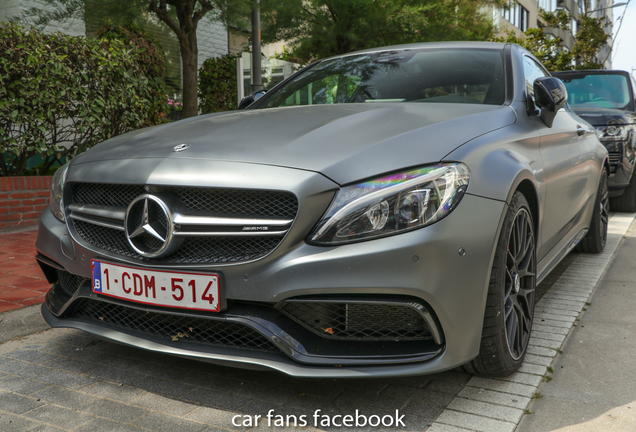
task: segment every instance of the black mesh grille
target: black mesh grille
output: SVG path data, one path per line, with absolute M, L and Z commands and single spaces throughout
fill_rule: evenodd
M 178 197 L 184 207 L 183 211 L 187 214 L 198 215 L 212 215 L 255 218 L 295 218 L 298 208 L 298 203 L 295 195 L 289 192 L 281 191 L 238 189 L 225 189 L 186 187 L 170 187 L 165 190 Z M 72 187 L 73 193 L 73 203 L 109 206 L 127 207 L 136 197 L 144 193 L 143 186 L 137 185 L 116 185 L 108 184 L 74 183 Z
M 208 214 L 231 215 L 236 217 L 257 218 L 286 218 L 293 219 L 296 215 L 298 205 L 296 197 L 289 192 L 230 189 L 216 189 L 185 187 L 169 188 L 170 192 L 174 193 L 190 212 L 197 214 Z
M 361 340 L 394 340 L 431 339 L 429 328 L 422 316 L 415 310 L 406 306 L 395 304 L 356 303 L 306 302 L 285 302 L 278 308 L 284 313 L 302 325 L 315 333 L 327 338 Z
M 236 263 L 258 259 L 268 254 L 280 244 L 282 237 L 274 236 L 245 236 L 229 237 L 195 236 L 187 237 L 177 250 L 170 256 L 159 259 L 147 259 L 136 253 L 129 244 L 125 236 L 124 232 L 77 220 L 70 219 L 77 233 L 84 241 L 106 251 L 147 262 L 170 264 Z M 298 209 L 298 203 L 294 194 L 288 192 L 234 189 L 222 189 L 187 187 L 169 187 L 161 191 L 177 197 L 181 204 L 179 210 L 185 214 L 245 218 L 285 218 L 294 219 Z M 126 207 L 138 196 L 144 193 L 143 186 L 82 183 L 72 183 L 73 203 L 105 206 Z M 158 240 L 148 234 L 138 239 L 149 250 L 156 250 L 162 246 Z M 167 226 L 167 220 L 158 220 L 162 225 Z M 141 212 L 135 217 L 141 218 Z
M 106 206 L 126 207 L 138 196 L 144 193 L 143 186 L 139 185 L 96 184 L 90 183 L 74 183 L 72 186 L 72 197 L 73 203 Z
M 71 296 L 73 296 L 75 293 L 83 283 L 90 279 L 75 275 L 65 271 L 57 270 L 58 279 L 60 286 L 65 292 Z
M 265 256 L 277 246 L 282 239 L 278 237 L 204 237 L 186 237 L 183 243 L 176 252 L 165 258 L 148 260 L 135 252 L 128 243 L 124 232 L 80 221 L 74 219 L 74 227 L 81 238 L 101 249 L 132 258 L 160 264 L 195 264 L 218 263 L 232 263 L 253 260 Z
M 217 320 L 152 312 L 145 311 L 105 302 L 87 299 L 82 299 L 77 304 L 72 312 L 71 317 L 94 321 L 115 328 L 174 341 L 261 351 L 280 351 L 269 340 L 256 331 L 242 324 L 223 320 Z
M 622 157 L 622 153 L 619 151 L 615 151 L 613 152 L 609 152 L 609 161 L 611 166 L 614 166 L 620 164 Z

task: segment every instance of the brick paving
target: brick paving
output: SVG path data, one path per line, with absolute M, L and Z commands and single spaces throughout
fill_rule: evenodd
M 0 234 L 0 313 L 44 302 L 44 296 L 50 286 L 44 277 L 35 259 L 35 241 L 37 237 L 37 230 Z

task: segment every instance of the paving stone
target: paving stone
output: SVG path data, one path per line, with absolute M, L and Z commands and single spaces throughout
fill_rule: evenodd
M 557 353 L 554 349 L 539 347 L 533 346 L 529 346 L 527 349 L 527 353 L 537 355 L 548 357 L 555 357 Z
M 364 395 L 347 390 L 340 395 L 334 400 L 344 409 L 353 409 L 364 406 L 372 408 L 378 408 L 391 411 L 404 408 L 410 400 L 404 397 L 398 398 L 387 396 L 383 394 L 365 393 Z
M 542 298 L 538 304 L 543 307 L 554 307 L 561 308 L 573 311 L 579 313 L 585 305 L 585 303 L 581 303 L 579 302 L 575 303 L 567 301 L 554 299 L 546 299 Z
M 153 377 L 147 376 L 135 382 L 134 387 L 151 392 L 175 398 L 178 398 L 195 389 L 194 386 L 174 381 Z
M 461 413 L 456 411 L 447 410 L 441 414 L 437 420 L 437 422 L 470 429 L 471 430 L 482 432 L 513 432 L 516 427 L 516 424 L 465 413 Z
M 87 372 L 87 375 L 96 378 L 120 384 L 130 385 L 146 377 L 143 375 L 129 370 L 125 370 L 107 367 L 97 367 Z
M 540 318 L 535 321 L 539 324 L 547 326 L 564 328 L 569 330 L 572 326 L 572 323 L 547 319 Z
M 505 421 L 515 424 L 519 422 L 524 413 L 522 409 L 501 406 L 487 402 L 471 400 L 459 397 L 457 397 L 449 404 L 448 409 L 482 416 Z
M 453 395 L 448 394 L 425 389 L 406 387 L 391 386 L 382 392 L 382 395 L 384 395 L 396 398 L 404 397 L 410 400 L 420 400 L 434 405 L 445 406 L 452 400 Z
M 472 432 L 470 430 L 453 426 L 443 424 L 439 423 L 433 423 L 427 430 L 427 432 Z
M 44 365 L 54 369 L 63 370 L 70 372 L 77 373 L 85 373 L 94 369 L 98 367 L 98 364 L 62 357 L 58 357 L 57 359 L 44 363 Z
M 74 430 L 74 432 L 139 432 L 143 430 L 128 424 L 125 424 L 101 418 L 97 418 Z
M 547 367 L 545 366 L 530 363 L 526 361 L 525 360 L 523 364 L 522 365 L 518 370 L 518 372 L 522 372 L 525 373 L 538 375 L 543 376 L 547 373 Z
M 0 394 L 0 409 L 16 414 L 22 414 L 44 404 L 43 402 L 38 402 L 37 400 L 21 395 L 13 393 L 2 391 Z
M 48 353 L 31 349 L 20 349 L 4 354 L 8 357 L 33 363 L 39 364 L 44 363 L 48 361 L 54 360 L 58 358 L 58 356 Z
M 53 405 L 48 404 L 37 408 L 25 414 L 26 416 L 39 421 L 52 424 L 67 429 L 72 429 L 82 425 L 93 419 L 93 416 Z
M 126 423 L 130 423 L 139 418 L 148 414 L 150 411 L 144 409 L 121 403 L 108 400 L 100 399 L 82 407 L 82 411 L 110 419 Z
M 533 323 L 532 331 L 539 331 L 549 333 L 553 333 L 563 335 L 567 335 L 571 329 L 567 328 L 557 327 L 542 325 L 539 323 Z
M 476 376 L 471 379 L 467 385 L 475 388 L 492 390 L 527 397 L 532 397 L 536 391 L 536 387 L 510 382 L 497 380 Z
M 435 378 L 426 387 L 426 389 L 439 392 L 453 394 L 453 395 L 460 391 L 470 379 L 471 375 L 467 373 L 463 373 L 452 371 L 433 375 Z
M 458 397 L 462 397 L 467 399 L 481 401 L 514 408 L 522 409 L 526 409 L 531 402 L 531 398 L 527 397 L 483 389 L 467 386 L 459 392 Z
M 566 335 L 551 333 L 544 332 L 540 331 L 536 331 L 533 328 L 532 333 L 532 337 L 535 337 L 540 339 L 544 339 L 562 342 L 566 339 Z
M 81 347 L 57 344 L 58 343 L 52 343 L 44 346 L 41 350 L 60 356 L 76 360 L 88 361 L 95 358 L 96 356 L 100 355 L 101 351 L 95 349 L 91 346 L 87 347 Z
M 28 395 L 41 390 L 49 386 L 49 384 L 43 383 L 37 380 L 22 377 L 18 377 L 13 375 L 6 375 L 0 379 L 0 388 L 9 391 L 25 395 Z
M 80 389 L 95 383 L 96 380 L 85 376 L 63 371 L 55 370 L 46 375 L 38 378 L 39 380 L 71 389 Z
M 147 393 L 147 394 L 135 400 L 132 404 L 135 406 L 149 410 L 161 412 L 171 415 L 180 416 L 184 416 L 200 407 L 197 405 L 179 401 L 155 394 L 151 393 Z
M 412 400 L 400 411 L 404 413 L 432 419 L 436 417 L 442 412 L 444 406 L 435 405 L 428 402 L 424 400 Z
M 37 365 L 22 361 L 18 360 L 14 360 L 0 365 L 0 371 L 2 371 L 28 378 L 33 378 L 42 376 L 51 372 L 52 369 L 46 367 L 41 365 Z
M 181 397 L 182 400 L 196 402 L 210 407 L 232 410 L 236 410 L 242 406 L 247 404 L 250 400 L 244 397 L 202 388 L 198 388 L 187 394 Z
M 200 432 L 207 428 L 205 424 L 188 420 L 178 418 L 159 413 L 151 413 L 134 422 L 133 425 L 139 426 L 153 430 L 164 432 Z
M 37 423 L 22 417 L 9 413 L 3 413 L 0 407 L 0 431 L 5 432 L 23 432 L 33 428 L 33 427 L 37 426 Z
M 577 317 L 570 316 L 566 316 L 562 315 L 539 312 L 534 315 L 535 319 L 543 320 L 543 319 L 547 320 L 562 321 L 570 324 L 575 322 L 576 318 Z
M 0 365 L 9 362 L 14 360 L 11 358 L 0 355 Z
M 128 356 L 114 355 L 110 354 L 110 355 L 101 356 L 99 360 L 99 365 L 104 366 L 111 367 L 121 369 L 131 369 L 144 364 L 147 362 L 138 356 Z M 137 350 L 136 353 L 140 353 Z
M 219 426 L 228 429 L 244 431 L 251 427 L 237 426 L 232 425 L 232 418 L 240 414 L 238 413 L 205 407 L 199 407 L 184 417 L 188 419 L 209 425 Z M 258 413 L 251 414 L 255 411 L 250 411 L 250 415 L 259 415 L 263 416 L 267 414 L 264 407 L 263 410 L 255 409 Z M 278 411 L 282 411 L 282 406 Z M 309 413 L 303 413 L 306 415 Z
M 531 337 L 529 343 L 532 346 L 548 348 L 555 349 L 560 349 L 563 344 L 563 342 L 562 341 L 558 341 L 538 338 L 536 337 Z
M 96 398 L 89 395 L 57 386 L 50 386 L 45 389 L 37 392 L 31 396 L 39 398 L 44 401 L 69 408 L 75 409 L 93 402 Z
M 128 403 L 142 396 L 147 394 L 147 392 L 133 387 L 105 382 L 101 381 L 83 389 L 82 392 L 88 393 L 105 398 L 112 399 L 124 403 Z

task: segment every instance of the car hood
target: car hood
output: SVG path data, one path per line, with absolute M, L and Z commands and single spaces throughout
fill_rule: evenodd
M 593 109 L 583 109 L 575 108 L 574 112 L 583 119 L 594 126 L 618 125 L 627 124 L 632 124 L 636 122 L 636 113 L 632 113 L 616 109 L 601 109 L 597 108 Z
M 441 160 L 457 147 L 478 136 L 514 123 L 517 118 L 512 108 L 506 106 L 418 103 L 393 103 L 389 104 L 359 104 L 325 105 L 237 111 L 200 116 L 169 124 L 148 128 L 122 135 L 101 143 L 74 160 L 74 164 L 113 160 L 149 158 L 187 158 L 269 165 L 319 172 L 339 184 L 344 184 L 395 170 Z M 189 144 L 187 150 L 176 152 L 173 148 L 180 144 Z

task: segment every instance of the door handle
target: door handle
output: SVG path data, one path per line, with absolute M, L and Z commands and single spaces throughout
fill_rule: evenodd
M 584 135 L 586 133 L 586 129 L 585 129 L 579 125 L 577 125 L 577 135 L 580 136 Z

